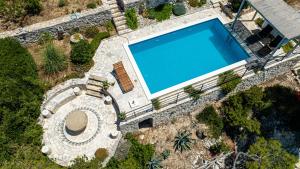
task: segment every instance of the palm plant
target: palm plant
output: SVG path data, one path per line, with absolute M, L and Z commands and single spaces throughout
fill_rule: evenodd
M 148 169 L 157 169 L 162 168 L 161 163 L 160 165 L 161 161 L 155 158 L 153 158 L 147 163 Z
M 190 138 L 191 134 L 186 131 L 182 132 L 179 132 L 175 138 L 173 148 L 174 146 L 175 152 L 178 150 L 180 150 L 181 154 L 184 150 L 189 150 L 191 149 L 191 145 L 193 140 Z

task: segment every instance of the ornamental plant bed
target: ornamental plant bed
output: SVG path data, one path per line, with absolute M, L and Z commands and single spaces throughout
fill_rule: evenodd
M 1 12 L 1 7 L 0 9 L 0 32 L 17 29 L 17 28 L 26 26 L 45 21 L 60 17 L 66 15 L 76 12 L 80 12 L 89 9 L 87 5 L 92 3 L 96 5 L 96 7 L 101 6 L 102 4 L 101 0 L 47 0 L 49 1 L 40 0 L 41 6 L 41 10 L 39 14 L 33 15 L 29 15 L 27 14 L 18 16 L 13 19 L 7 19 Z M 5 5 L 0 4 L 1 6 L 2 7 Z

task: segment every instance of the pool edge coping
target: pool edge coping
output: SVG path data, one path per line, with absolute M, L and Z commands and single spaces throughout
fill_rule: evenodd
M 225 26 L 226 22 L 222 17 L 222 16 L 218 14 L 214 14 L 212 15 L 204 18 L 198 19 L 192 22 L 187 23 L 183 23 L 183 25 L 182 25 L 162 31 L 160 31 L 151 35 L 145 36 L 137 39 L 133 39 L 133 40 L 128 39 L 128 42 L 123 43 L 123 46 L 129 59 L 131 64 L 133 67 L 135 74 L 136 74 L 146 96 L 149 100 L 162 96 L 180 89 L 186 86 L 194 84 L 204 80 L 222 73 L 227 71 L 235 69 L 244 65 L 247 63 L 246 59 L 240 61 L 218 69 L 191 79 L 177 84 L 152 94 L 151 93 L 143 76 L 136 62 L 132 53 L 129 48 L 129 45 L 137 43 L 153 38 L 163 35 L 189 27 L 195 25 L 211 20 L 215 19 L 219 19 L 220 22 Z

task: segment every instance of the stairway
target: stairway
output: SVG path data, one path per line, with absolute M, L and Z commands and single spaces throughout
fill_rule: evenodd
M 92 96 L 100 98 L 103 98 L 103 96 L 100 92 L 102 89 L 102 82 L 106 80 L 107 79 L 104 79 L 100 77 L 94 75 L 90 75 L 89 79 L 88 80 L 86 86 L 86 90 L 87 88 L 86 94 Z
M 131 30 L 127 27 L 126 22 L 126 17 L 125 19 L 124 13 L 121 12 L 116 1 L 117 0 L 108 0 L 108 4 L 109 4 L 113 19 L 114 22 L 117 30 L 118 34 L 121 35 L 131 32 Z

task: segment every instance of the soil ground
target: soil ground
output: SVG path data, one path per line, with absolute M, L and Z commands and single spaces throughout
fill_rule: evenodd
M 300 10 L 300 1 L 298 0 L 286 0 L 288 4 L 289 4 L 295 8 L 295 9 Z
M 63 40 L 54 40 L 53 43 L 56 48 L 62 52 L 63 52 L 67 59 L 67 67 L 65 70 L 55 74 L 50 75 L 46 74 L 45 73 L 43 69 L 44 62 L 43 53 L 45 49 L 45 45 L 41 45 L 37 43 L 26 45 L 27 48 L 31 54 L 37 66 L 39 75 L 42 80 L 46 82 L 50 86 L 48 87 L 54 86 L 59 83 L 71 78 L 82 77 L 84 76 L 84 73 L 88 71 L 93 64 L 92 63 L 88 65 L 81 66 L 77 66 L 71 63 L 70 58 L 71 49 L 70 38 L 69 36 L 65 36 Z M 99 26 L 98 28 L 100 32 L 103 32 L 107 29 L 103 26 Z M 110 32 L 111 36 L 115 35 L 116 34 L 115 30 L 114 30 Z M 80 33 L 84 35 L 84 31 L 80 31 Z M 93 39 L 87 39 L 89 42 Z
M 198 139 L 195 133 L 197 130 L 204 131 L 208 136 L 208 127 L 204 124 L 198 123 L 196 119 L 195 120 L 195 115 L 201 111 L 201 107 L 198 111 L 192 113 L 188 116 L 183 116 L 179 118 L 175 119 L 171 119 L 167 124 L 159 126 L 154 128 L 146 129 L 141 129 L 139 132 L 135 133 L 137 135 L 138 139 L 141 143 L 146 144 L 150 143 L 155 145 L 156 156 L 159 156 L 163 151 L 167 149 L 171 151 L 169 158 L 162 162 L 162 166 L 166 169 L 180 169 L 193 168 L 193 164 L 200 158 L 207 161 L 213 158 L 208 149 L 207 144 L 209 142 L 215 142 L 215 139 L 208 138 L 208 137 L 203 140 Z M 173 148 L 173 142 L 175 137 L 179 131 L 187 131 L 192 133 L 191 138 L 195 140 L 194 144 L 192 146 L 190 151 L 186 151 L 182 153 L 178 152 L 180 151 L 175 152 Z M 223 134 L 222 138 L 226 144 L 228 144 L 233 150 L 234 146 L 232 141 L 227 137 Z
M 16 28 L 27 26 L 36 23 L 49 20 L 52 19 L 69 14 L 73 12 L 79 12 L 87 9 L 86 5 L 89 3 L 94 2 L 98 5 L 102 4 L 101 0 L 65 0 L 67 4 L 63 7 L 58 7 L 59 0 L 41 0 L 42 5 L 43 9 L 39 15 L 33 16 L 26 16 L 22 22 L 22 23 L 5 22 L 0 15 L 0 32 L 3 32 L 9 30 L 18 29 Z

